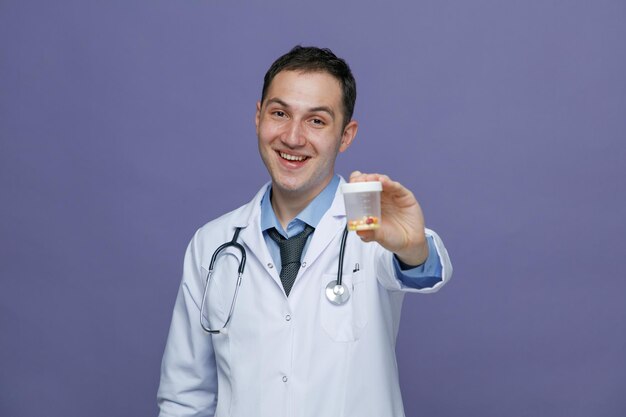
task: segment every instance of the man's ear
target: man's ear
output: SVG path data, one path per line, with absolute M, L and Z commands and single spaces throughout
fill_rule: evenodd
M 258 135 L 259 127 L 260 116 L 261 106 L 261 102 L 259 101 L 257 101 L 256 106 L 255 122 L 256 130 L 257 135 Z
M 344 128 L 341 140 L 339 151 L 344 152 L 350 146 L 356 135 L 358 130 L 358 122 L 355 120 L 351 120 Z

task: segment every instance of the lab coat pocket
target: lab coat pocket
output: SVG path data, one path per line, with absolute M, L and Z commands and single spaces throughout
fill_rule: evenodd
M 337 342 L 351 342 L 359 339 L 362 331 L 365 327 L 367 323 L 367 312 L 365 307 L 366 289 L 366 285 L 364 281 L 360 279 L 359 271 L 351 274 L 344 273 L 343 278 L 343 283 L 351 294 L 345 304 L 337 305 L 329 301 L 326 295 L 326 285 L 331 281 L 337 279 L 336 274 L 324 274 L 321 287 L 320 302 L 320 319 L 322 328 L 331 339 Z

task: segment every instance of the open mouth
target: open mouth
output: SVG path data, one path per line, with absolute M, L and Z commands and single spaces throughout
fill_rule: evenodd
M 302 162 L 309 158 L 305 156 L 298 156 L 289 154 L 282 152 L 278 152 L 281 158 L 291 162 Z

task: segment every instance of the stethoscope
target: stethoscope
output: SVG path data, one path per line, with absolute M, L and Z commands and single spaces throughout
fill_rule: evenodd
M 227 327 L 232 317 L 246 262 L 246 250 L 241 244 L 237 243 L 238 236 L 240 232 L 241 228 L 236 228 L 232 240 L 219 246 L 212 255 L 206 280 L 201 304 L 200 315 L 200 322 L 203 329 L 207 332 L 212 334 L 227 333 Z M 205 304 L 214 270 L 215 262 L 219 254 L 228 247 L 233 247 L 238 249 L 241 254 L 235 290 L 227 318 L 221 329 L 211 329 L 207 314 L 206 325 L 204 316 Z M 326 287 L 325 292 L 327 299 L 333 304 L 338 305 L 342 305 L 346 303 L 350 297 L 350 293 L 347 287 L 343 285 L 342 276 L 343 265 L 348 229 L 345 228 L 342 236 L 339 255 L 338 271 L 336 280 L 331 280 Z

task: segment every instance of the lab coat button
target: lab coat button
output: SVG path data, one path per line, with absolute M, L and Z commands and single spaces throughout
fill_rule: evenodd
M 291 317 L 288 313 L 285 317 L 286 322 L 287 321 L 290 321 L 291 319 Z
M 270 270 L 271 269 L 273 268 L 273 264 L 272 263 L 268 263 L 267 266 Z
M 287 376 L 283 376 L 282 379 L 283 382 L 287 382 L 288 380 Z
M 307 266 L 306 262 L 302 262 L 301 266 L 303 267 L 301 268 L 306 268 L 306 264 Z

